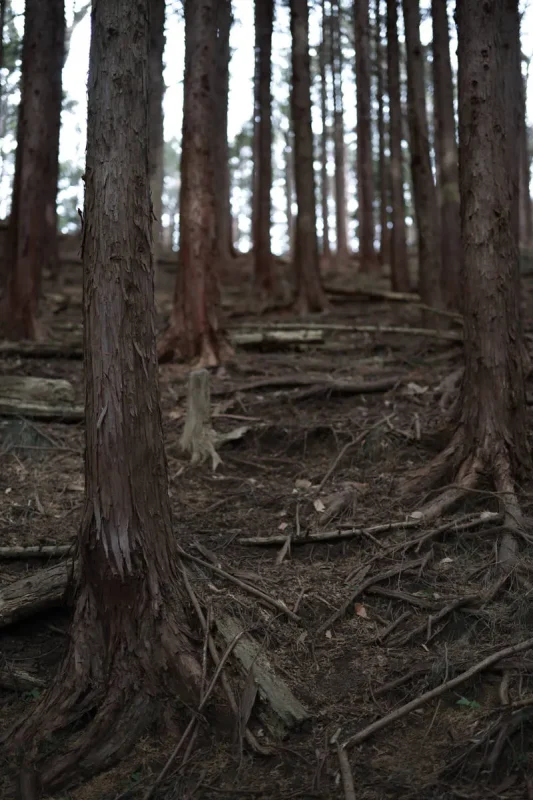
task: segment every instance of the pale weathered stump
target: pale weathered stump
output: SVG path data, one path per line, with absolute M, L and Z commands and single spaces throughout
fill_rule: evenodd
M 211 425 L 210 395 L 209 372 L 205 369 L 191 371 L 188 384 L 187 412 L 183 431 L 180 441 L 180 445 L 183 450 L 191 454 L 191 461 L 192 465 L 202 463 L 210 457 L 212 461 L 213 471 L 220 464 L 221 460 L 215 449 L 215 435 Z

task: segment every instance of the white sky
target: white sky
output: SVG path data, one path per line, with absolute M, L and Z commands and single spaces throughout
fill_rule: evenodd
M 235 22 L 231 34 L 232 51 L 228 125 L 230 142 L 251 117 L 253 112 L 253 95 L 252 88 L 254 61 L 253 0 L 233 0 Z M 86 87 L 90 34 L 90 16 L 88 13 L 72 34 L 70 49 L 63 76 L 63 86 L 69 97 L 77 101 L 78 105 L 74 113 L 63 113 L 60 149 L 60 159 L 83 163 L 85 148 Z M 181 137 L 182 86 L 184 55 L 184 28 L 180 0 L 167 0 L 167 20 L 164 79 L 167 87 L 164 102 L 165 124 L 165 140 Z M 282 84 L 280 72 L 286 63 L 290 50 L 289 11 L 276 2 L 277 14 L 273 42 L 273 61 L 274 69 L 273 90 L 277 99 L 282 101 L 288 96 L 288 86 Z M 355 96 L 351 66 L 347 64 L 344 85 L 344 98 L 346 142 L 353 142 L 356 119 Z M 533 10 L 530 0 L 526 0 L 522 26 L 522 47 L 526 56 L 533 57 Z M 310 45 L 318 44 L 320 36 L 320 12 L 312 11 L 310 21 Z M 427 14 L 421 26 L 421 36 L 424 44 L 431 42 L 431 21 Z M 284 208 L 283 188 L 279 186 L 273 189 L 274 210 Z M 71 22 L 73 10 L 83 4 L 83 0 L 66 0 L 67 24 Z M 528 120 L 533 124 L 533 86 L 530 78 L 528 96 Z M 353 183 L 349 181 L 350 195 L 348 199 L 350 213 L 354 211 L 356 206 Z M 23 12 L 24 0 L 13 0 L 13 7 L 18 12 Z M 274 230 L 280 226 L 274 224 L 273 239 L 283 239 L 284 233 Z M 320 131 L 319 110 L 315 106 L 314 113 Z M 421 0 L 422 11 L 429 6 L 429 0 Z M 452 42 L 452 58 L 455 62 L 455 42 Z M 353 165 L 348 164 L 348 169 L 353 171 Z M 82 200 L 80 187 L 80 205 Z

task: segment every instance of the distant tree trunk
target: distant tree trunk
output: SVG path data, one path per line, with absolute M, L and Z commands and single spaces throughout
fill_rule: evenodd
M 75 607 L 66 656 L 56 677 L 18 733 L 16 742 L 32 754 L 75 719 L 87 727 L 76 731 L 74 747 L 45 758 L 41 776 L 44 787 L 55 794 L 74 774 L 91 776 L 119 760 L 154 722 L 165 720 L 169 696 L 192 702 L 199 687 L 200 676 L 184 606 L 185 594 L 175 533 L 172 528 L 160 407 L 156 353 L 148 156 L 148 0 L 116 0 L 112 3 L 96 2 L 93 8 L 88 93 L 88 132 L 83 260 L 84 266 L 84 355 L 86 406 L 85 506 L 78 538 Z
M 4 65 L 3 38 L 5 20 L 5 16 L 6 0 L 0 0 L 0 71 Z M 1 101 L 3 89 L 3 85 L 0 77 L 0 101 Z
M 434 91 L 435 143 L 438 200 L 440 208 L 441 250 L 441 285 L 444 301 L 449 308 L 459 308 L 461 299 L 460 282 L 461 249 L 460 232 L 458 155 L 456 139 L 453 97 L 453 81 L 450 57 L 447 0 L 432 0 L 433 38 L 433 69 Z
M 322 37 L 319 49 L 320 85 L 321 103 L 321 120 L 322 126 L 320 142 L 321 146 L 321 177 L 320 181 L 321 191 L 322 242 L 322 255 L 327 266 L 329 266 L 331 259 L 329 224 L 329 180 L 327 168 L 328 164 L 328 134 L 327 81 L 326 64 L 327 60 L 326 45 L 326 32 L 328 28 L 328 22 L 325 7 L 325 0 L 322 0 Z
M 374 243 L 375 230 L 373 204 L 374 199 L 373 162 L 371 125 L 370 52 L 369 17 L 369 0 L 356 0 L 354 4 L 356 67 L 357 103 L 357 162 L 358 212 L 359 224 L 358 233 L 361 270 L 366 271 L 376 266 Z
M 294 222 L 292 208 L 294 191 L 293 186 L 294 165 L 293 150 L 293 142 L 290 129 L 285 132 L 285 146 L 284 150 L 285 160 L 285 183 L 286 205 L 287 234 L 288 250 L 289 256 L 292 257 L 294 246 Z
M 379 173 L 380 209 L 380 241 L 379 258 L 381 266 L 390 265 L 390 232 L 388 226 L 389 215 L 388 211 L 390 190 L 390 164 L 386 154 L 386 128 L 384 112 L 384 73 L 382 38 L 382 24 L 380 6 L 380 0 L 376 0 L 375 15 L 375 49 L 377 84 L 377 101 L 378 105 L 377 116 L 377 121 L 379 145 L 379 159 L 378 163 Z
M 180 197 L 180 236 L 178 269 L 173 308 L 169 325 L 159 344 L 159 359 L 165 361 L 177 355 L 188 361 L 198 360 L 198 364 L 213 366 L 229 355 L 229 349 L 220 325 L 220 315 L 215 208 L 215 190 L 212 145 L 214 110 L 216 23 L 216 0 L 202 0 L 201 5 L 194 0 L 185 0 L 185 65 Z
M 431 306 L 439 306 L 441 299 L 440 285 L 442 260 L 441 255 L 437 195 L 431 167 L 429 139 L 424 78 L 424 64 L 419 31 L 420 23 L 419 0 L 403 0 L 407 58 L 408 114 L 410 136 L 411 168 L 413 180 L 415 213 L 418 234 L 419 280 L 419 292 L 423 302 Z
M 519 142 L 518 148 L 519 160 L 519 209 L 520 243 L 521 248 L 525 250 L 533 250 L 533 208 L 530 193 L 530 183 L 531 179 L 530 168 L 530 159 L 528 151 L 528 135 L 526 118 L 527 110 L 526 100 L 527 86 L 527 79 L 523 78 L 521 82 L 520 104 L 521 108 Z
M 155 264 L 156 265 L 161 245 L 162 225 L 161 219 L 162 213 L 162 198 L 164 178 L 164 141 L 163 118 L 163 101 L 165 88 L 163 76 L 164 63 L 163 58 L 165 43 L 165 0 L 151 0 L 149 6 L 150 20 L 149 78 L 148 91 L 149 113 L 149 168 L 152 205 L 154 217 L 152 227 Z
M 491 3 L 474 0 L 461 0 L 457 7 L 459 74 L 459 155 L 464 276 L 464 340 L 465 369 L 455 422 L 456 430 L 448 447 L 430 465 L 413 476 L 411 484 L 418 497 L 438 482 L 455 484 L 423 510 L 427 517 L 437 516 L 487 478 L 491 478 L 506 514 L 504 524 L 511 531 L 521 525 L 521 514 L 515 492 L 515 480 L 530 474 L 531 462 L 527 443 L 525 390 L 519 282 L 518 232 L 516 222 L 518 199 L 518 161 L 516 157 L 520 110 L 520 84 L 518 0 Z
M 387 61 L 390 120 L 389 130 L 390 140 L 390 167 L 391 189 L 392 223 L 391 246 L 391 272 L 392 286 L 395 291 L 406 292 L 410 290 L 410 282 L 407 257 L 405 211 L 405 200 L 403 186 L 402 127 L 402 113 L 400 87 L 400 61 L 398 37 L 398 27 L 397 0 L 387 0 Z
M 62 97 L 62 70 L 65 27 L 64 0 L 27 0 L 25 7 L 25 22 L 22 54 L 21 97 L 19 112 L 15 174 L 8 236 L 9 260 L 4 312 L 0 315 L 4 323 L 4 335 L 12 339 L 39 339 L 45 334 L 37 318 L 42 269 L 46 268 L 53 274 L 57 274 L 59 256 L 58 251 L 56 205 L 60 124 Z
M 275 291 L 275 276 L 271 251 L 271 197 L 272 175 L 272 120 L 271 71 L 272 38 L 274 14 L 274 0 L 255 0 L 255 67 L 256 103 L 254 121 L 255 178 L 253 187 L 255 208 L 253 234 L 254 268 L 254 286 L 262 301 L 273 298 Z
M 316 207 L 314 177 L 313 136 L 311 124 L 310 71 L 308 32 L 308 7 L 307 0 L 290 0 L 292 47 L 292 82 L 291 103 L 294 138 L 294 167 L 298 213 L 296 223 L 294 262 L 297 290 L 295 305 L 303 313 L 310 311 L 321 311 L 328 305 L 320 280 L 316 220 Z
M 232 14 L 231 0 L 221 0 L 216 6 L 217 24 L 216 74 L 215 78 L 217 87 L 214 99 L 216 122 L 213 131 L 216 155 L 214 165 L 215 187 L 216 238 L 221 266 L 235 255 L 232 245 L 232 230 L 230 200 L 230 180 L 228 134 L 228 105 L 230 49 L 230 32 L 233 19 Z
M 335 171 L 335 199 L 336 221 L 336 260 L 338 268 L 346 267 L 348 257 L 347 219 L 346 196 L 345 142 L 344 117 L 342 89 L 342 74 L 343 64 L 340 25 L 340 10 L 338 0 L 332 0 L 331 7 L 330 28 L 331 32 L 330 41 L 334 115 L 333 120 L 333 128 Z

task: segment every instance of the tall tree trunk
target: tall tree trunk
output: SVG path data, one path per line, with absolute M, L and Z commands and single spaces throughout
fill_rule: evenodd
M 527 112 L 526 98 L 527 94 L 527 78 L 523 78 L 521 82 L 520 104 L 521 108 L 519 142 L 518 146 L 519 162 L 519 214 L 520 236 L 520 247 L 527 251 L 533 249 L 533 207 L 530 194 L 530 183 L 531 179 L 530 166 L 530 159 L 528 151 L 528 136 L 526 116 Z
M 255 155 L 254 166 L 255 172 L 253 188 L 255 197 L 253 202 L 255 210 L 253 232 L 254 272 L 254 286 L 263 301 L 273 298 L 275 290 L 275 276 L 271 251 L 271 197 L 272 175 L 272 120 L 271 71 L 272 38 L 274 14 L 274 0 L 255 0 L 255 72 L 256 99 L 254 121 L 254 149 Z
M 345 147 L 344 138 L 345 134 L 342 87 L 342 73 L 343 65 L 340 20 L 340 9 L 338 0 L 332 0 L 331 6 L 330 29 L 331 66 L 334 110 L 333 126 L 335 172 L 336 245 L 336 259 L 338 268 L 346 267 L 348 258 L 346 190 Z
M 311 124 L 310 69 L 308 30 L 308 7 L 307 0 L 290 0 L 292 47 L 292 81 L 291 104 L 294 139 L 294 168 L 298 213 L 296 221 L 294 264 L 296 276 L 296 306 L 303 313 L 310 311 L 322 311 L 328 304 L 320 281 L 316 220 L 316 207 L 314 177 L 313 136 Z
M 228 107 L 230 48 L 230 32 L 233 19 L 232 14 L 231 0 L 222 0 L 216 5 L 217 25 L 216 76 L 217 87 L 214 100 L 216 120 L 213 132 L 215 139 L 215 194 L 216 236 L 220 262 L 221 266 L 235 255 L 232 245 L 232 230 L 230 200 L 230 180 L 228 134 Z
M 4 64 L 3 36 L 4 36 L 5 13 L 6 5 L 6 0 L 0 0 L 0 70 L 3 68 Z M 2 81 L 0 76 L 0 102 L 1 102 L 3 90 L 3 86 Z
M 185 0 L 185 65 L 180 194 L 180 236 L 178 269 L 172 314 L 168 328 L 159 344 L 159 359 L 165 361 L 178 355 L 188 361 L 198 360 L 198 364 L 216 366 L 230 351 L 220 325 L 220 307 L 218 275 L 215 206 L 215 188 L 212 149 L 212 136 L 214 113 L 216 22 L 216 0 L 202 0 L 201 5 L 194 0 Z
M 374 242 L 375 229 L 373 204 L 374 198 L 373 163 L 371 126 L 370 51 L 369 18 L 369 0 L 355 0 L 354 9 L 355 32 L 357 103 L 357 169 L 359 234 L 360 270 L 367 271 L 376 265 Z
M 376 0 L 375 13 L 375 48 L 378 108 L 377 113 L 377 121 L 379 145 L 379 158 L 378 162 L 379 176 L 380 208 L 379 218 L 380 222 L 380 239 L 379 258 L 381 266 L 390 265 L 390 233 L 388 225 L 389 215 L 388 211 L 390 190 L 390 167 L 389 160 L 386 154 L 386 128 L 384 110 L 384 66 L 383 59 L 381 5 L 380 0 Z
M 482 4 L 475 0 L 462 0 L 457 7 L 459 74 L 459 163 L 464 276 L 465 368 L 457 411 L 456 430 L 449 445 L 431 465 L 413 477 L 412 484 L 418 495 L 437 482 L 455 482 L 455 488 L 446 491 L 425 509 L 426 516 L 437 516 L 480 483 L 491 477 L 505 511 L 505 526 L 511 531 L 521 524 L 521 514 L 515 492 L 514 481 L 531 470 L 526 431 L 526 405 L 520 301 L 517 215 L 518 205 L 518 162 L 516 156 L 520 111 L 520 61 L 518 0 Z
M 389 130 L 390 140 L 390 167 L 391 189 L 392 222 L 391 245 L 391 272 L 392 286 L 395 291 L 406 292 L 410 290 L 410 282 L 407 257 L 404 190 L 403 185 L 402 126 L 402 115 L 400 85 L 400 58 L 399 54 L 397 0 L 387 0 L 387 63 L 390 118 Z
M 403 0 L 407 58 L 408 114 L 410 136 L 411 168 L 413 182 L 415 213 L 418 233 L 419 291 L 423 302 L 431 306 L 440 306 L 441 255 L 437 196 L 431 166 L 424 78 L 424 64 L 419 31 L 420 23 L 419 0 Z
M 9 259 L 5 307 L 1 317 L 5 325 L 3 334 L 12 339 L 36 339 L 43 337 L 43 330 L 37 318 L 42 269 L 46 268 L 53 274 L 57 274 L 58 252 L 56 204 L 60 122 L 62 98 L 62 73 L 65 29 L 64 0 L 26 0 L 21 79 L 21 100 L 19 108 L 16 161 L 9 229 Z
M 163 58 L 165 43 L 165 0 L 151 0 L 149 5 L 150 19 L 149 77 L 148 92 L 149 114 L 149 166 L 153 219 L 152 229 L 155 264 L 156 266 L 161 245 L 162 225 L 161 221 L 162 211 L 162 198 L 164 178 L 164 141 L 163 118 L 163 101 L 165 88 L 163 76 L 164 63 Z
M 285 160 L 284 164 L 285 170 L 285 184 L 286 206 L 287 236 L 288 252 L 291 259 L 294 251 L 294 222 L 292 209 L 294 192 L 293 186 L 294 166 L 293 148 L 294 142 L 289 128 L 285 134 L 285 141 L 284 154 Z
M 115 0 L 113 4 L 96 2 L 93 8 L 88 93 L 88 134 L 83 252 L 84 276 L 84 354 L 86 403 L 85 506 L 79 534 L 75 608 L 67 654 L 58 675 L 18 734 L 28 753 L 78 718 L 88 726 L 77 734 L 73 747 L 45 761 L 41 778 L 45 788 L 56 791 L 76 772 L 90 776 L 118 761 L 153 722 L 164 719 L 169 696 L 192 700 L 200 677 L 184 609 L 183 581 L 175 535 L 172 528 L 163 439 L 154 330 L 155 325 L 148 157 L 148 0 Z
M 438 201 L 440 208 L 441 252 L 441 285 L 444 301 L 449 308 L 459 308 L 461 297 L 459 280 L 461 259 L 458 158 L 453 97 L 453 81 L 450 56 L 447 0 L 432 0 L 433 38 L 433 69 L 434 91 L 435 141 Z
M 319 47 L 320 90 L 321 102 L 321 120 L 322 126 L 320 142 L 321 146 L 321 176 L 320 180 L 321 194 L 322 240 L 322 254 L 325 264 L 329 266 L 331 259 L 330 237 L 329 230 L 329 213 L 328 206 L 329 197 L 328 158 L 328 91 L 326 67 L 327 59 L 326 47 L 328 24 L 325 6 L 325 0 L 322 0 L 322 38 Z

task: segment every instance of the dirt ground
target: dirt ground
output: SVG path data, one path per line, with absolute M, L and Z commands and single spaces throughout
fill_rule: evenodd
M 219 448 L 222 463 L 214 473 L 209 463 L 193 467 L 179 445 L 185 411 L 187 370 L 181 365 L 160 366 L 164 428 L 175 530 L 183 550 L 203 562 L 186 561 L 191 583 L 210 622 L 220 653 L 225 647 L 216 622 L 233 616 L 257 643 L 278 678 L 286 682 L 310 716 L 302 727 L 274 734 L 260 693 L 248 726 L 270 755 L 255 754 L 242 739 L 219 683 L 200 719 L 197 735 L 184 756 L 182 750 L 153 796 L 157 798 L 348 798 L 337 744 L 499 651 L 532 636 L 533 563 L 527 542 L 521 542 L 517 566 L 504 582 L 496 564 L 499 498 L 481 490 L 445 519 L 423 525 L 416 512 L 426 498 L 403 503 L 396 484 L 411 467 L 427 462 L 446 440 L 446 406 L 456 394 L 441 383 L 461 366 L 461 346 L 445 335 L 461 332 L 455 320 L 447 320 L 444 337 L 348 330 L 351 325 L 414 327 L 430 324 L 417 304 L 332 294 L 332 311 L 306 321 L 286 314 L 246 315 L 240 287 L 248 272 L 247 259 L 239 259 L 235 283 L 224 294 L 229 330 L 249 331 L 276 323 L 311 323 L 324 331 L 321 343 L 239 348 L 234 361 L 211 375 L 213 426 L 220 434 L 247 425 L 245 434 Z M 509 655 L 346 749 L 357 800 L 457 798 L 533 798 L 531 726 L 533 651 Z M 83 425 L 0 418 L 0 545 L 69 544 L 77 534 L 83 498 Z M 181 730 L 162 741 L 154 731 L 115 769 L 63 794 L 55 800 L 111 800 L 142 797 L 152 787 L 192 714 L 175 704 Z M 0 669 L 23 669 L 49 682 L 68 642 L 68 610 L 59 608 L 0 631 Z M 80 342 L 80 267 L 71 267 L 61 288 L 46 286 L 46 321 L 55 340 Z M 81 360 L 2 356 L 0 374 L 65 378 L 73 383 L 80 404 L 83 398 Z M 0 736 L 36 701 L 41 689 L 17 691 L 0 686 Z M 0 558 L 0 585 L 5 585 L 55 560 Z M 243 710 L 249 697 L 249 682 L 231 655 L 225 671 Z M 0 750 L 0 798 L 13 798 L 16 767 Z M 159 273 L 157 301 L 163 319 L 173 287 L 170 267 Z M 531 326 L 530 278 L 525 276 L 526 330 Z M 329 275 L 328 285 L 356 285 L 356 279 Z M 531 487 L 524 487 L 521 499 L 526 513 L 532 508 Z M 360 382 L 381 384 L 373 392 L 357 393 Z M 268 602 L 269 598 L 296 612 L 296 620 Z M 246 542 L 251 537 L 274 538 L 269 545 Z M 266 600 L 250 594 L 249 586 L 264 592 Z M 208 680 L 215 669 L 208 659 Z M 205 638 L 195 620 L 200 643 Z

